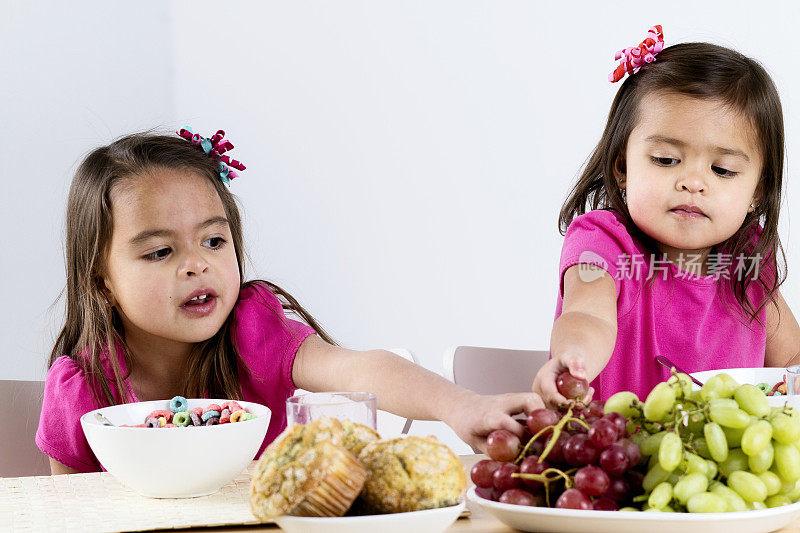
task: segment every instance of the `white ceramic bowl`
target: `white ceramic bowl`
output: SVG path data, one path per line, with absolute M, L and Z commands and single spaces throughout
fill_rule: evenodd
M 586 532 L 599 533 L 761 533 L 773 532 L 790 525 L 786 531 L 793 531 L 800 518 L 800 503 L 761 510 L 721 513 L 679 513 L 600 511 L 521 506 L 501 503 L 482 498 L 475 493 L 475 487 L 470 487 L 467 497 L 505 524 L 520 531 L 531 532 L 564 533 Z
M 92 450 L 104 468 L 125 485 L 146 497 L 165 498 L 182 498 L 212 494 L 243 471 L 254 458 L 265 437 L 271 416 L 270 408 L 256 403 L 240 401 L 240 405 L 258 417 L 247 421 L 210 426 L 166 428 L 117 427 L 123 424 L 133 425 L 143 423 L 147 415 L 156 409 L 168 409 L 169 399 L 116 405 L 85 413 L 79 420 Z M 212 403 L 220 404 L 227 400 L 213 399 L 188 399 L 189 408 L 204 407 Z M 115 426 L 103 425 L 94 417 L 98 411 Z
M 376 532 L 385 533 L 439 533 L 446 530 L 460 515 L 466 504 L 462 501 L 456 505 L 447 507 L 412 512 L 357 516 L 333 517 L 297 517 L 289 515 L 284 515 L 276 518 L 275 522 L 287 533 L 372 533 Z
M 736 381 L 740 384 L 749 384 L 756 385 L 763 382 L 772 386 L 776 383 L 783 380 L 783 376 L 788 372 L 783 368 L 739 368 L 721 369 L 691 373 L 691 375 L 703 383 L 707 382 L 712 376 L 722 373 L 727 373 Z M 787 405 L 796 407 L 800 407 L 800 396 L 767 396 L 768 401 L 771 406 L 780 407 Z M 696 389 L 700 387 L 695 384 L 692 386 Z

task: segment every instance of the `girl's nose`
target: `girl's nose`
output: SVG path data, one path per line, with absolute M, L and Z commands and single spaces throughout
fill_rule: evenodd
M 203 259 L 202 255 L 195 253 L 187 254 L 182 263 L 180 271 L 181 278 L 182 276 L 190 277 L 198 275 L 207 271 L 209 267 L 208 263 Z
M 702 176 L 696 172 L 691 172 L 681 177 L 676 184 L 677 191 L 687 191 L 691 193 L 701 193 L 706 192 L 707 186 Z

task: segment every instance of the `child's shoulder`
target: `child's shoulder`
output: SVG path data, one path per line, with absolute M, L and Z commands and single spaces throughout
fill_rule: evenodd
M 81 380 L 85 381 L 85 376 L 83 367 L 75 360 L 71 356 L 64 355 L 57 358 L 50 367 L 47 374 L 47 380 L 69 381 L 72 380 Z
M 285 377 L 287 387 L 291 387 L 291 362 L 301 342 L 316 331 L 307 325 L 286 316 L 282 302 L 267 282 L 258 280 L 248 282 L 242 287 L 235 309 L 234 319 L 231 325 L 230 334 L 241 358 L 250 371 L 261 376 L 273 375 L 275 361 L 284 361 L 284 366 L 279 375 Z
M 82 365 L 72 357 L 64 355 L 57 358 L 49 369 L 45 381 L 45 397 L 51 396 L 60 398 L 69 397 L 71 402 L 76 405 L 85 403 L 92 404 L 90 410 L 96 408 L 91 386 Z
M 87 390 L 91 389 L 90 381 L 87 376 L 87 372 L 92 375 L 104 375 L 107 380 L 114 380 L 115 374 L 111 360 L 111 354 L 108 345 L 99 345 L 97 355 L 98 372 L 95 372 L 92 362 L 92 356 L 88 348 L 73 355 L 61 355 L 54 360 L 48 371 L 46 381 L 63 385 L 68 384 L 71 388 L 83 387 Z M 115 349 L 119 370 L 124 377 L 127 373 L 124 348 L 121 342 L 115 341 Z
M 234 320 L 233 324 L 234 332 L 241 333 L 250 329 L 261 330 L 272 328 L 285 329 L 290 327 L 291 320 L 287 317 L 283 303 L 272 289 L 269 283 L 262 280 L 254 280 L 246 283 L 240 290 L 239 297 L 234 308 Z
M 575 217 L 570 224 L 565 235 L 565 242 L 586 245 L 612 245 L 616 248 L 622 248 L 629 251 L 641 251 L 643 247 L 641 242 L 633 234 L 624 215 L 613 209 L 597 209 Z
M 624 215 L 613 209 L 596 209 L 575 217 L 569 225 L 567 232 L 579 230 L 598 229 L 602 229 L 616 233 L 621 233 L 630 234 Z
M 642 262 L 646 254 L 646 250 L 642 243 L 631 234 L 624 216 L 615 210 L 614 209 L 594 210 L 574 218 L 568 228 L 563 242 L 559 268 L 562 278 L 567 269 L 577 264 L 593 264 L 607 271 L 614 279 L 619 289 L 620 281 L 623 277 L 619 269 L 629 264 Z
M 278 310 L 282 309 L 281 303 L 272 291 L 267 283 L 260 280 L 248 282 L 241 288 L 236 306 L 237 313 L 246 312 L 252 312 L 261 309 Z

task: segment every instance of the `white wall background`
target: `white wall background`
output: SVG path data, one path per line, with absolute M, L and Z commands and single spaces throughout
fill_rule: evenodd
M 788 159 L 788 187 L 781 233 L 791 273 L 782 293 L 800 317 L 800 283 L 793 273 L 800 260 L 790 214 L 800 206 L 794 161 L 800 151 L 800 74 L 795 66 L 798 48 L 792 23 L 800 14 L 796 2 L 707 2 L 675 1 L 658 5 L 585 1 L 566 3 L 464 1 L 212 2 L 208 1 L 111 3 L 101 1 L 25 3 L 0 0 L 0 46 L 4 53 L 0 73 L 0 149 L 2 153 L 2 306 L 0 310 L 0 379 L 36 379 L 45 376 L 47 355 L 60 322 L 62 305 L 49 309 L 64 283 L 62 243 L 64 206 L 71 173 L 84 153 L 125 133 L 157 126 L 172 130 L 186 124 L 208 134 L 222 127 L 236 146 L 233 156 L 249 166 L 232 188 L 241 198 L 252 265 L 249 274 L 278 282 L 298 297 L 343 345 L 358 348 L 406 346 L 429 368 L 441 372 L 441 353 L 449 344 L 470 344 L 547 349 L 555 306 L 561 237 L 556 230 L 557 213 L 572 181 L 600 135 L 616 86 L 606 82 L 615 50 L 638 43 L 652 24 L 663 24 L 667 44 L 700 39 L 730 46 L 762 61 L 777 83 L 785 107 Z
M 0 158 L 4 164 L 0 176 L 0 225 L 0 283 L 3 304 L 0 308 L 0 379 L 43 379 L 47 371 L 47 359 L 63 318 L 63 301 L 53 305 L 65 283 L 63 251 L 63 218 L 71 175 L 82 157 L 93 148 L 125 133 L 172 122 L 174 114 L 173 94 L 174 78 L 173 58 L 168 48 L 172 31 L 172 15 L 169 5 L 159 3 L 122 5 L 100 1 L 76 3 L 52 1 L 19 2 L 0 0 Z

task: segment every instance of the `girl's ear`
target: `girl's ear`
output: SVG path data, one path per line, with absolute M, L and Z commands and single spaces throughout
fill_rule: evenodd
M 760 181 L 755 190 L 750 207 L 747 212 L 752 212 L 756 210 L 761 202 L 763 194 L 763 181 Z
M 613 167 L 614 173 L 614 177 L 620 189 L 624 190 L 626 187 L 626 167 L 625 162 L 623 156 L 620 155 L 615 159 Z
M 95 282 L 99 292 L 109 307 L 113 307 L 116 305 L 116 301 L 111 290 L 107 286 L 105 280 L 100 274 L 95 277 Z

